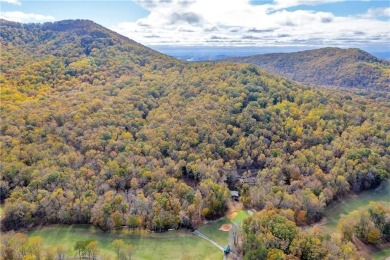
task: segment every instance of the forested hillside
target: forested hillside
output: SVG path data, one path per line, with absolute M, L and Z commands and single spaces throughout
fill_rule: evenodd
M 357 49 L 323 48 L 320 49 L 288 53 L 265 54 L 245 57 L 228 58 L 227 61 L 242 63 L 247 63 L 256 65 L 268 72 L 279 74 L 289 79 L 308 84 L 323 86 L 331 86 L 351 88 L 358 88 L 370 90 L 376 90 L 389 91 L 390 83 L 390 61 L 381 60 L 364 51 Z
M 104 229 L 112 229 L 124 226 L 145 228 L 160 231 L 170 228 L 197 226 L 205 219 L 211 219 L 223 214 L 230 195 L 229 188 L 241 190 L 241 200 L 245 206 L 260 209 L 277 208 L 300 226 L 320 220 L 327 204 L 347 193 L 375 187 L 388 177 L 390 167 L 389 102 L 377 103 L 364 98 L 308 88 L 262 71 L 251 65 L 216 63 L 185 63 L 160 54 L 89 21 L 66 21 L 43 24 L 19 24 L 1 20 L 1 129 L 1 201 L 4 205 L 1 228 L 5 230 L 22 228 L 40 224 L 61 223 L 91 223 Z

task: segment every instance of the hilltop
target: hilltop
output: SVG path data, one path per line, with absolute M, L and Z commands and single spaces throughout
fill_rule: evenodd
M 390 82 L 390 62 L 379 59 L 364 51 L 354 48 L 349 49 L 331 48 L 324 48 L 320 49 L 288 53 L 265 54 L 243 57 L 228 58 L 226 61 L 241 63 L 247 63 L 256 65 L 268 72 L 278 74 L 292 80 L 312 85 L 329 86 L 333 86 L 349 88 L 360 88 L 374 90 L 389 90 Z

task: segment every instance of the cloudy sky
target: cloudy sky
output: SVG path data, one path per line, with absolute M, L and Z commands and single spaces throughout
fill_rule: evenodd
M 246 46 L 269 47 L 303 46 L 318 47 L 328 46 L 349 47 L 358 47 L 366 49 L 389 50 L 390 40 L 390 0 L 361 0 L 357 1 L 343 0 L 154 0 L 114 1 L 64 1 L 48 0 L 44 1 L 26 0 L 1 0 L 1 18 L 21 22 L 41 22 L 80 18 L 92 20 L 148 46 L 166 45 L 185 46 L 231 46 L 235 47 Z

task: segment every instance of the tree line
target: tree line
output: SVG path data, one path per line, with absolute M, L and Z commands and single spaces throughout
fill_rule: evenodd
M 111 254 L 105 251 L 101 251 L 101 247 L 98 241 L 94 240 L 81 240 L 74 243 L 73 248 L 68 248 L 62 245 L 59 245 L 55 247 L 45 246 L 44 243 L 44 239 L 40 236 L 35 236 L 27 237 L 25 234 L 17 232 L 7 232 L 1 236 L 0 241 L 2 259 L 7 260 L 63 260 L 68 259 L 109 260 L 113 259 L 124 260 L 130 260 L 134 252 L 134 246 L 125 242 L 121 239 L 116 239 L 111 242 L 110 246 L 114 254 Z

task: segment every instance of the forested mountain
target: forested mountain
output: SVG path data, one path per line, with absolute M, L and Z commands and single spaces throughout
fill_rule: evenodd
M 359 88 L 371 90 L 382 90 L 389 91 L 390 85 L 390 61 L 381 60 L 364 51 L 357 49 L 324 48 L 312 50 L 289 53 L 283 53 L 265 54 L 243 57 L 228 58 L 227 61 L 242 63 L 247 63 L 256 65 L 268 72 L 281 75 L 289 79 L 308 84 L 324 86 L 333 86 L 351 88 Z
M 327 204 L 347 193 L 375 187 L 388 177 L 390 168 L 389 141 L 389 102 L 378 103 L 357 96 L 309 88 L 259 70 L 253 65 L 217 63 L 185 63 L 156 52 L 89 21 L 76 20 L 42 24 L 19 24 L 1 20 L 1 129 L 1 200 L 4 204 L 2 223 L 2 230 L 17 229 L 39 224 L 60 223 L 91 223 L 104 229 L 114 229 L 122 226 L 139 227 L 160 231 L 170 228 L 197 226 L 204 220 L 222 215 L 226 208 L 226 202 L 230 196 L 229 188 L 239 189 L 245 207 L 274 209 L 300 226 L 320 220 Z

